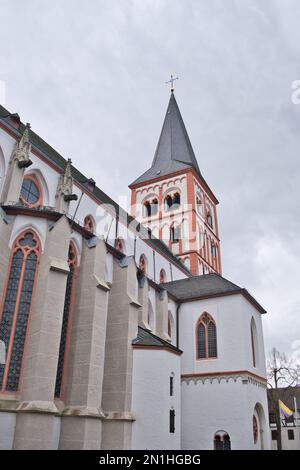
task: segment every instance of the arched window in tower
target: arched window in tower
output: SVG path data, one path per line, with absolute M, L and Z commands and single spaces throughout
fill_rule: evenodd
M 12 248 L 7 280 L 4 297 L 2 313 L 0 311 L 0 340 L 5 344 L 6 360 L 6 364 L 0 364 L 0 390 L 3 392 L 17 392 L 19 388 L 25 342 L 29 321 L 33 295 L 37 276 L 37 272 L 40 256 L 40 242 L 36 234 L 31 230 L 27 230 L 16 239 Z
M 197 212 L 201 215 L 203 215 L 203 200 L 201 194 L 197 193 L 196 198 L 196 204 Z
M 213 228 L 213 218 L 211 209 L 208 209 L 207 212 L 207 222 L 210 227 Z
M 214 450 L 231 450 L 231 444 L 230 437 L 226 431 L 220 430 L 215 433 L 214 440 Z
M 71 326 L 72 312 L 74 300 L 75 286 L 78 268 L 78 261 L 77 252 L 74 244 L 71 240 L 69 247 L 68 259 L 69 271 L 67 279 L 62 325 L 60 344 L 58 362 L 56 379 L 55 390 L 55 398 L 62 398 L 64 390 L 64 377 L 67 366 L 67 360 L 68 346 L 71 330 L 70 332 Z
M 167 195 L 165 199 L 165 211 L 167 211 L 171 210 L 173 203 L 172 197 L 171 195 Z
M 175 210 L 179 208 L 181 203 L 181 197 L 179 192 L 177 190 L 175 193 L 171 194 L 171 193 L 166 196 L 164 200 L 164 210 L 167 212 L 173 210 Z
M 122 253 L 126 252 L 125 251 L 124 246 L 124 242 L 121 238 L 117 238 L 115 244 L 115 246 L 116 250 L 120 251 Z
M 151 215 L 151 205 L 149 201 L 146 201 L 143 205 L 143 217 L 150 217 Z
M 158 200 L 155 196 L 153 199 L 149 199 L 143 203 L 143 217 L 146 218 L 156 215 L 158 211 Z
M 171 243 L 179 243 L 179 242 L 181 239 L 181 227 L 177 225 L 176 227 L 174 224 L 173 224 L 170 229 L 170 239 Z
M 144 254 L 143 253 L 140 257 L 139 262 L 139 268 L 146 276 L 147 272 L 147 262 L 146 258 Z
M 164 269 L 161 269 L 160 271 L 159 282 L 161 283 L 165 283 L 166 281 L 166 273 Z
M 87 215 L 84 220 L 84 228 L 89 231 L 93 233 L 95 233 L 95 224 L 93 219 L 92 216 L 88 215 Z
M 40 207 L 43 203 L 42 190 L 39 182 L 37 178 L 34 174 L 25 175 L 21 189 L 20 198 L 20 202 L 28 207 L 33 207 L 31 208 Z
M 217 248 L 215 243 L 213 239 L 211 242 L 211 256 L 213 261 L 215 261 L 217 257 Z
M 178 192 L 176 192 L 173 197 L 173 203 L 174 209 L 178 209 L 180 206 L 181 202 L 180 193 Z
M 256 367 L 257 357 L 257 334 L 255 322 L 253 317 L 252 316 L 250 328 L 251 330 L 251 343 L 252 359 L 252 363 L 253 367 Z
M 212 317 L 207 313 L 201 314 L 201 316 L 197 324 L 196 330 L 197 348 L 197 359 L 202 359 L 217 358 L 217 340 L 216 325 Z
M 158 211 L 158 202 L 157 198 L 154 198 L 151 202 L 151 215 L 156 215 Z

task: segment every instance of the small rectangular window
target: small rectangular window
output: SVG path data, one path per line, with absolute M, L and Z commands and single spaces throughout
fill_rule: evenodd
M 272 440 L 277 440 L 278 436 L 278 431 L 276 430 L 272 430 Z
M 288 429 L 288 439 L 290 440 L 294 440 L 294 430 L 290 429 L 289 431 Z
M 174 378 L 172 375 L 170 378 L 170 396 L 173 396 L 174 394 Z
M 171 433 L 175 433 L 175 410 L 170 410 L 169 421 L 169 432 Z

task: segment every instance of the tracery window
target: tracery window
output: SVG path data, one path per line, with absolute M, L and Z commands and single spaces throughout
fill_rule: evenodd
M 55 398 L 62 398 L 64 389 L 64 375 L 67 365 L 67 352 L 70 331 L 73 303 L 78 266 L 78 259 L 76 249 L 73 242 L 71 240 L 69 247 L 68 261 L 69 269 L 67 280 L 63 315 L 61 335 L 59 353 L 57 371 L 55 389 Z
M 9 271 L 0 321 L 0 340 L 4 343 L 6 352 L 6 364 L 0 364 L 0 387 L 2 391 L 17 392 L 19 388 L 22 366 L 24 349 L 32 302 L 33 293 L 37 275 L 37 271 L 40 255 L 40 242 L 36 234 L 32 230 L 28 230 L 17 238 L 12 248 Z
M 20 201 L 25 205 L 29 207 L 38 207 L 42 205 L 42 192 L 41 187 L 35 175 L 25 175 L 21 189 L 20 197 Z
M 200 318 L 197 324 L 196 334 L 197 342 L 197 358 L 200 359 L 217 358 L 217 342 L 216 325 L 212 317 L 208 313 L 204 313 Z

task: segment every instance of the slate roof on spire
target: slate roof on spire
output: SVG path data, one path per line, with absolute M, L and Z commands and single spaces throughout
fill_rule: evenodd
M 193 168 L 201 178 L 201 173 L 188 135 L 177 103 L 173 91 L 170 98 L 166 114 L 161 133 L 151 168 L 134 181 L 130 186 L 134 185 L 188 168 Z

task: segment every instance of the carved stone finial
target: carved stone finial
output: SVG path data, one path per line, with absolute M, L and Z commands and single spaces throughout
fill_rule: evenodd
M 60 196 L 67 196 L 72 194 L 73 183 L 72 170 L 71 166 L 72 164 L 71 159 L 69 159 L 68 158 L 66 167 L 64 172 L 65 173 L 60 176 L 57 190 L 56 194 L 56 198 Z
M 67 212 L 68 207 L 68 203 L 72 200 L 77 200 L 77 195 L 72 193 L 73 187 L 72 164 L 72 160 L 68 158 L 64 173 L 60 176 L 56 193 L 56 209 L 61 212 Z
M 30 157 L 31 148 L 30 137 L 30 125 L 31 124 L 27 123 L 24 130 L 23 134 L 19 142 L 16 142 L 16 143 L 13 150 L 11 158 L 11 162 L 17 162 L 19 167 L 22 168 L 30 166 L 31 162 Z

